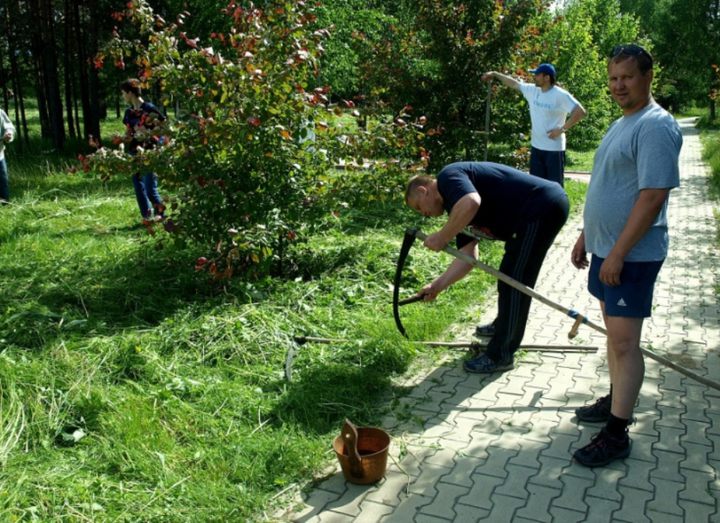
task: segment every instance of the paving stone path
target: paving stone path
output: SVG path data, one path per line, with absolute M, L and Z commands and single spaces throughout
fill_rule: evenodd
M 386 417 L 381 426 L 394 436 L 386 477 L 374 486 L 360 486 L 346 483 L 338 469 L 301 499 L 299 505 L 279 519 L 302 522 L 469 522 L 483 520 L 494 522 L 720 522 L 719 502 L 720 494 L 720 393 L 646 358 L 646 376 L 636 411 L 637 422 L 630 428 L 634 446 L 630 458 L 601 469 L 587 469 L 570 460 L 573 451 L 587 442 L 600 426 L 577 423 L 573 409 L 608 391 L 608 379 L 603 336 L 583 326 L 573 344 L 599 347 L 597 353 L 527 353 L 512 372 L 487 376 L 467 374 L 461 369 L 461 353 L 450 353 L 442 364 L 406 381 L 410 393 L 395 412 L 407 414 Z M 681 121 L 685 142 L 681 153 L 681 187 L 670 194 L 671 250 L 657 282 L 653 318 L 645 323 L 643 345 L 704 376 L 720 381 L 720 307 L 715 294 L 720 280 L 713 205 L 708 199 L 707 168 L 701 161 L 699 134 L 688 119 Z M 544 263 L 537 290 L 549 298 L 587 314 L 592 321 L 602 324 L 599 309 L 586 290 L 586 271 L 576 271 L 568 261 L 581 221 L 577 215 L 565 226 Z M 572 320 L 540 303 L 533 303 L 524 344 L 567 345 Z M 469 339 L 474 326 L 463 327 L 458 338 Z M 491 321 L 495 312 L 492 304 L 481 320 Z

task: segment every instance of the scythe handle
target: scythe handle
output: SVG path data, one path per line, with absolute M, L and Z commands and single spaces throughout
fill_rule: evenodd
M 549 299 L 527 286 L 486 264 L 454 248 L 446 246 L 442 250 L 450 255 L 484 271 L 523 293 L 569 316 L 576 320 L 569 336 L 573 338 L 580 323 L 584 324 L 607 336 L 607 330 L 591 321 L 585 316 L 573 309 L 569 309 Z M 640 350 L 642 354 L 657 362 L 678 372 L 698 382 L 716 390 L 720 390 L 720 383 L 676 363 L 668 358 L 641 346 Z M 428 237 L 421 230 L 415 230 L 413 236 L 423 241 Z
M 527 286 L 494 268 L 450 246 L 446 246 L 442 250 L 452 256 L 480 269 L 519 291 L 571 317 L 575 319 L 577 323 L 583 323 L 603 334 L 608 335 L 605 328 L 591 321 L 583 315 L 572 309 L 567 308 L 549 299 Z M 415 237 L 423 241 L 428 237 L 422 231 L 416 230 Z

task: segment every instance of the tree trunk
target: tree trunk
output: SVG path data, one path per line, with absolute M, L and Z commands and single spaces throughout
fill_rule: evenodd
M 76 134 L 76 136 L 82 136 L 82 135 L 80 127 L 80 115 L 78 102 L 77 89 L 75 90 L 76 94 L 73 101 L 74 105 L 75 124 L 76 128 L 75 130 Z
M 35 68 L 35 87 L 41 131 L 41 137 L 44 139 L 50 139 L 52 135 L 48 106 L 45 76 L 44 56 L 43 51 L 43 34 L 41 6 L 39 2 L 44 0 L 30 0 L 28 3 L 28 15 L 32 14 L 34 23 L 30 25 L 31 31 L 30 45 L 34 68 Z M 20 9 L 20 3 L 18 0 L 18 12 Z
M 38 74 L 38 91 L 37 96 L 43 134 L 51 140 L 55 149 L 62 150 L 65 139 L 62 98 L 61 99 L 54 29 L 52 0 L 30 0 L 29 4 L 31 13 L 35 15 L 35 23 L 31 25 L 34 29 L 33 46 Z
M 69 136 L 73 139 L 76 139 L 75 128 L 75 124 L 73 112 L 73 78 L 71 64 L 71 60 L 74 55 L 73 48 L 73 40 L 72 35 L 74 30 L 76 29 L 73 18 L 69 0 L 64 0 L 64 51 L 63 55 L 65 92 L 65 109 L 67 117 L 67 123 Z
M 15 110 L 16 128 L 19 136 L 23 136 L 23 140 L 18 140 L 18 149 L 22 151 L 22 144 L 29 145 L 29 136 L 27 122 L 24 105 L 24 97 L 22 85 L 20 81 L 20 70 L 17 53 L 10 51 L 9 56 L 13 89 L 12 97 Z M 6 21 L 8 45 L 10 50 L 17 50 L 16 37 L 15 32 L 9 28 L 14 27 L 10 22 L 20 16 L 20 8 L 19 2 L 14 4 L 8 4 L 6 12 Z M 16 12 L 11 12 L 12 5 L 16 8 Z
M 58 63 L 55 42 L 52 0 L 40 0 L 41 9 L 40 14 L 42 30 L 42 61 L 45 87 L 46 91 L 52 143 L 57 150 L 62 150 L 64 146 L 65 136 L 63 109 L 58 71 Z
M 9 111 L 9 99 L 7 85 L 7 75 L 4 66 L 4 58 L 0 51 L 0 83 L 1 83 L 3 109 L 7 114 Z M 0 44 L 0 50 L 1 52 L 3 48 Z
M 78 33 L 77 37 L 78 49 L 78 64 L 80 92 L 80 97 L 84 119 L 87 120 L 87 116 L 90 111 L 90 106 L 88 88 L 88 80 L 87 69 L 84 64 L 88 61 L 85 42 L 86 38 L 80 12 L 81 0 L 79 0 L 74 3 L 75 16 L 78 21 Z M 85 123 L 85 134 L 87 134 L 87 127 Z
M 86 137 L 91 135 L 100 140 L 100 93 L 99 78 L 92 59 L 97 52 L 99 46 L 98 41 L 98 25 L 97 21 L 99 16 L 97 2 L 93 1 L 86 5 L 85 0 L 78 0 L 74 3 L 74 15 L 77 21 L 77 57 L 80 86 L 80 95 L 83 117 L 83 130 Z
M 94 135 L 100 141 L 100 117 L 101 113 L 100 102 L 100 85 L 98 73 L 93 64 L 93 60 L 84 60 L 81 66 L 88 70 L 89 86 L 89 112 L 84 114 L 84 120 L 86 133 Z M 95 21 L 98 21 L 102 15 L 99 11 L 99 6 L 97 1 L 93 0 L 89 2 L 90 15 L 89 52 L 89 58 L 93 57 L 98 52 L 99 46 L 99 24 Z

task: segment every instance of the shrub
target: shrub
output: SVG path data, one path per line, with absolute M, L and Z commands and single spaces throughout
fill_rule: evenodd
M 102 148 L 84 161 L 86 169 L 93 169 L 103 176 L 152 170 L 158 173 L 164 186 L 175 194 L 165 228 L 182 240 L 212 246 L 213 254 L 198 259 L 197 270 L 206 270 L 216 278 L 232 276 L 239 269 L 250 275 L 267 274 L 284 255 L 288 245 L 300 240 L 348 187 L 342 178 L 328 175 L 343 156 L 364 160 L 367 154 L 392 159 L 400 156 L 410 161 L 418 157 L 414 130 L 403 121 L 387 120 L 372 133 L 350 134 L 343 126 L 343 114 L 354 110 L 353 102 L 330 104 L 328 87 L 312 87 L 319 70 L 319 59 L 328 30 L 317 27 L 314 7 L 302 2 L 267 1 L 262 8 L 231 2 L 223 11 L 231 26 L 228 31 L 212 33 L 210 42 L 202 42 L 182 30 L 187 13 L 182 13 L 172 24 L 155 15 L 145 0 L 131 0 L 125 10 L 114 15 L 117 20 L 129 20 L 139 32 L 138 38 L 122 39 L 118 36 L 95 62 L 102 63 L 107 55 L 120 68 L 130 56 L 143 83 L 160 87 L 162 107 L 176 107 L 177 118 L 165 128 L 165 146 L 130 157 L 121 150 Z M 382 195 L 388 191 L 385 184 L 373 190 Z M 344 183 L 332 189 L 338 178 Z

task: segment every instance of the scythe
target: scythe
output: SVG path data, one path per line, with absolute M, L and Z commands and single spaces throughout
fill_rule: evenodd
M 586 325 L 603 334 L 607 335 L 607 329 L 591 321 L 576 310 L 567 308 L 547 298 L 533 289 L 490 266 L 454 248 L 447 246 L 441 249 L 450 255 L 486 272 L 521 292 L 567 315 L 575 320 L 568 336 L 571 339 L 575 337 L 581 323 Z M 400 319 L 399 310 L 400 305 L 422 299 L 422 295 L 416 295 L 405 300 L 399 300 L 399 291 L 403 268 L 410 249 L 416 238 L 424 241 L 428 236 L 418 229 L 407 229 L 405 234 L 397 264 L 393 292 L 393 312 L 397 328 L 403 336 L 408 337 Z M 720 390 L 720 383 L 700 375 L 646 348 L 640 347 L 641 352 L 648 357 L 665 366 L 671 368 L 692 379 L 716 390 Z M 465 233 L 475 237 L 472 233 Z

